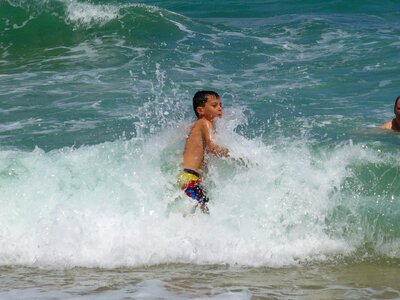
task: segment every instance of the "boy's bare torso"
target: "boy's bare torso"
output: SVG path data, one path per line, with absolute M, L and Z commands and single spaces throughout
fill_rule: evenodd
M 229 157 L 229 150 L 225 148 L 218 145 L 213 142 L 212 132 L 213 128 L 213 123 L 205 118 L 203 118 L 196 121 L 192 127 L 187 138 L 185 147 L 183 155 L 183 168 L 199 171 L 203 166 L 205 153 L 209 152 L 219 157 Z
M 195 170 L 199 170 L 203 167 L 205 151 L 206 151 L 206 135 L 211 134 L 208 132 L 211 124 L 206 124 L 211 122 L 204 119 L 200 119 L 195 122 L 190 131 L 186 140 L 186 143 L 183 155 L 183 168 Z

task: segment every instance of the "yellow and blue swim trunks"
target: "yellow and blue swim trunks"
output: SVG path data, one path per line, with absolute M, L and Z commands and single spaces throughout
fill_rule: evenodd
M 200 174 L 196 171 L 189 169 L 184 168 L 179 174 L 178 177 L 178 183 L 180 187 L 185 193 L 189 197 L 196 201 L 201 205 L 206 204 L 209 200 L 205 192 L 204 188 L 201 184 Z

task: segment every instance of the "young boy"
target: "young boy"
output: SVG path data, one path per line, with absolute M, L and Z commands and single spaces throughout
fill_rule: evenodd
M 183 169 L 178 176 L 178 183 L 187 196 L 196 201 L 203 213 L 208 213 L 208 208 L 206 204 L 209 200 L 201 183 L 201 179 L 200 170 L 203 168 L 205 153 L 211 153 L 219 157 L 229 157 L 229 150 L 214 143 L 213 138 L 214 119 L 222 116 L 222 109 L 221 100 L 218 94 L 213 91 L 198 91 L 193 98 L 193 108 L 198 119 L 192 126 L 187 138 L 183 154 Z
M 391 129 L 395 131 L 400 131 L 400 104 L 399 102 L 400 96 L 398 96 L 395 101 L 394 108 L 394 110 L 395 118 L 387 122 L 380 126 L 382 128 L 387 129 Z

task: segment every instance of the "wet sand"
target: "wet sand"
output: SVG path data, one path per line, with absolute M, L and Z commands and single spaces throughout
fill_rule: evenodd
M 0 267 L 0 299 L 141 299 L 179 299 L 202 298 L 235 299 L 400 299 L 400 262 L 396 261 L 375 262 L 320 264 L 310 264 L 280 268 L 256 268 L 232 266 L 180 264 L 173 264 L 136 268 L 99 269 L 83 268 L 77 268 L 62 270 L 37 268 L 13 267 Z

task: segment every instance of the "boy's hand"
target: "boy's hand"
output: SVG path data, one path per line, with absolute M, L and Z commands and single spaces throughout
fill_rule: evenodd
M 249 160 L 248 158 L 242 157 L 237 157 L 239 158 L 234 158 L 235 161 L 239 163 L 239 165 L 249 168 L 252 166 L 258 166 L 258 163 L 254 163 Z

